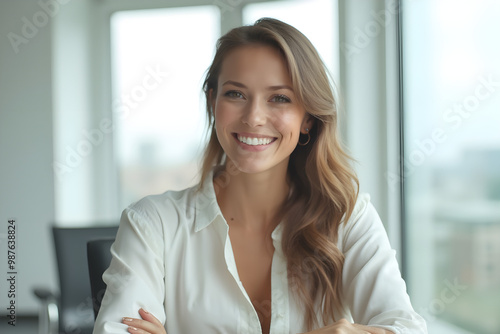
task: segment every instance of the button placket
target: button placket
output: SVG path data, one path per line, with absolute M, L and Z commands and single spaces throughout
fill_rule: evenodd
M 284 334 L 289 333 L 289 305 L 288 284 L 286 259 L 282 253 L 279 242 L 275 240 L 275 252 L 273 256 L 271 280 L 272 288 L 272 305 L 271 309 L 272 315 L 270 333 L 282 333 Z
M 228 232 L 229 231 L 229 227 L 224 219 L 225 231 L 224 240 L 224 256 L 228 270 L 232 275 L 242 294 L 243 302 L 239 307 L 240 320 L 238 326 L 238 333 L 243 334 L 261 334 L 262 332 L 258 315 L 239 277 L 231 242 Z

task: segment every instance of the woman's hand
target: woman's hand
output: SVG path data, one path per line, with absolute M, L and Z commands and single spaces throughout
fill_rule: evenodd
M 380 328 L 374 327 L 370 327 L 357 324 L 353 324 L 344 319 L 341 319 L 333 324 L 304 334 L 394 334 L 393 332 Z
M 128 325 L 128 332 L 135 334 L 167 334 L 163 325 L 159 320 L 150 313 L 145 310 L 141 308 L 139 311 L 139 313 L 142 319 L 138 319 L 126 317 L 122 318 L 122 323 Z

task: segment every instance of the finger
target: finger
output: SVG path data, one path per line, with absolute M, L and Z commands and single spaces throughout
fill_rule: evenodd
M 131 333 L 141 334 L 152 333 L 160 333 L 160 332 L 157 325 L 145 320 L 141 319 L 132 318 L 128 317 L 124 317 L 121 322 L 128 326 L 129 326 L 128 331 Z
M 139 308 L 139 313 L 143 319 L 152 323 L 158 326 L 163 327 L 163 324 L 152 314 L 146 310 L 142 308 L 140 310 Z
M 366 331 L 365 332 L 365 333 L 372 334 L 395 334 L 391 332 L 381 328 L 373 327 L 366 326 L 358 324 L 353 324 L 355 328 Z
M 148 332 L 138 328 L 132 327 L 128 327 L 127 331 L 132 334 L 152 334 Z

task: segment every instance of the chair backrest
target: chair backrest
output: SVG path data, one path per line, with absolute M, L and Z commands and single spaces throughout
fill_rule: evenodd
M 104 272 L 109 266 L 112 256 L 110 250 L 115 238 L 109 238 L 105 239 L 98 239 L 87 242 L 87 251 L 88 265 L 92 297 L 94 308 L 94 316 L 97 317 L 106 288 L 106 284 L 102 281 L 102 276 Z
M 115 237 L 118 226 L 107 227 L 65 228 L 53 227 L 53 233 L 58 267 L 60 288 L 59 305 L 59 329 L 60 333 L 91 333 L 94 321 L 93 307 L 87 261 L 86 247 L 89 240 L 106 237 Z

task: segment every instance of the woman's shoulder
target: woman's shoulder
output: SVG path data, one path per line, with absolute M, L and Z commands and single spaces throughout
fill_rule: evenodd
M 377 215 L 376 211 L 374 207 L 371 202 L 371 196 L 367 193 L 360 193 L 357 197 L 353 210 L 347 221 L 343 217 L 342 223 L 340 227 L 344 229 L 348 229 L 352 227 L 359 222 L 362 217 L 369 216 Z
M 359 219 L 362 215 L 367 213 L 367 211 L 375 210 L 371 202 L 371 198 L 369 194 L 367 193 L 360 193 L 357 198 L 353 211 L 350 218 L 349 219 L 346 223 L 348 225 L 349 223 L 353 223 L 359 220 Z
M 146 196 L 139 200 L 131 204 L 124 210 L 123 214 L 127 216 L 130 220 L 144 221 L 152 223 L 156 223 L 162 226 L 173 227 L 177 227 L 190 222 L 194 216 L 194 212 L 199 205 L 200 199 L 203 197 L 204 191 L 199 189 L 198 185 L 181 190 L 170 190 L 160 194 L 150 195 Z
M 196 207 L 196 202 L 201 193 L 197 185 L 180 190 L 170 190 L 163 192 L 165 193 L 150 195 L 146 196 L 128 206 L 125 210 L 135 212 L 140 215 L 152 217 L 157 216 L 161 218 L 166 215 L 189 213 L 188 212 Z
M 339 246 L 342 249 L 357 239 L 367 235 L 368 234 L 376 235 L 381 233 L 385 236 L 385 229 L 375 208 L 371 202 L 369 194 L 365 193 L 359 194 L 352 213 L 348 220 L 343 222 L 339 228 L 338 240 Z

